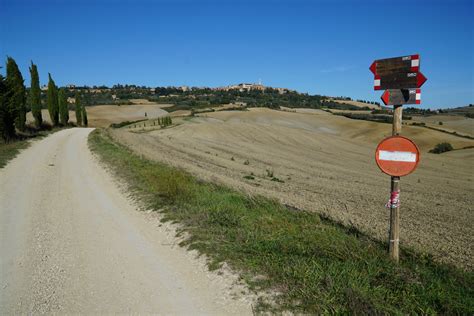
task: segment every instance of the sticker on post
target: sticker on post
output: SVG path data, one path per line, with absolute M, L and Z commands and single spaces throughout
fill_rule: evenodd
M 390 209 L 392 208 L 396 208 L 400 206 L 400 190 L 396 191 L 392 191 L 388 202 L 387 202 L 385 206 Z

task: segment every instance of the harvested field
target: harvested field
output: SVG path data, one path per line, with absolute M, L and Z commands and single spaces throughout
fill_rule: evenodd
M 443 130 L 450 132 L 456 132 L 460 134 L 469 136 L 474 137 L 474 119 L 466 117 L 462 115 L 458 115 L 450 114 L 443 115 L 439 115 L 423 116 L 413 116 L 412 121 L 420 123 L 425 123 L 427 126 Z M 442 121 L 442 125 L 438 124 Z
M 165 162 L 185 169 L 205 180 L 218 182 L 252 194 L 259 194 L 277 199 L 287 205 L 321 213 L 347 225 L 351 225 L 376 238 L 386 241 L 389 211 L 383 206 L 388 201 L 390 178 L 379 171 L 374 162 L 374 149 L 380 140 L 391 134 L 391 124 L 386 124 L 353 120 L 316 110 L 303 113 L 293 113 L 263 109 L 252 109 L 248 111 L 229 111 L 208 113 L 189 119 L 179 121 L 177 126 L 141 133 L 131 133 L 129 129 L 119 129 L 110 131 L 115 138 L 146 157 Z M 474 205 L 472 160 L 474 150 L 461 150 L 439 155 L 426 153 L 439 142 L 448 141 L 456 148 L 474 145 L 474 141 L 420 127 L 403 126 L 403 135 L 412 138 L 419 146 L 422 153 L 421 163 L 416 172 L 402 179 L 401 244 L 433 255 L 437 261 L 450 263 L 469 270 L 474 267 L 473 236 L 474 221 L 473 210 Z
M 150 118 L 155 118 L 166 115 L 168 113 L 162 109 L 163 105 L 151 103 L 144 104 L 124 105 L 119 106 L 115 105 L 101 105 L 86 107 L 87 111 L 89 127 L 107 127 L 114 123 L 119 123 L 125 121 L 132 121 Z M 49 114 L 47 110 L 43 109 L 42 112 L 43 120 L 50 122 Z M 69 111 L 70 122 L 76 123 L 75 111 Z M 27 122 L 34 122 L 31 112 L 30 111 L 27 115 Z M 147 117 L 144 116 L 146 112 Z

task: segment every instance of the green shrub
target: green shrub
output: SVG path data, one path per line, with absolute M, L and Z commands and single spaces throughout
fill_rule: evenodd
M 451 151 L 454 149 L 450 143 L 444 142 L 436 145 L 433 149 L 428 152 L 438 154 L 445 152 Z
M 135 123 L 145 121 L 143 120 L 139 120 L 135 121 L 126 121 L 118 123 L 113 123 L 109 126 L 112 128 L 120 128 L 125 126 L 130 125 Z M 136 128 L 136 125 L 135 126 Z

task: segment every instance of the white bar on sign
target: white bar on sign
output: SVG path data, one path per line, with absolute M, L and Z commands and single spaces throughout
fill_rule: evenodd
M 412 67 L 416 67 L 419 66 L 419 59 L 414 59 L 412 60 L 411 61 L 411 65 Z
M 416 100 L 420 100 L 421 98 L 421 97 L 420 93 L 417 93 L 416 96 Z
M 380 150 L 379 153 L 379 160 L 391 161 L 410 162 L 416 162 L 417 154 L 412 152 L 392 151 L 388 151 Z
M 376 79 L 375 81 L 374 79 L 374 86 L 380 86 L 380 79 Z

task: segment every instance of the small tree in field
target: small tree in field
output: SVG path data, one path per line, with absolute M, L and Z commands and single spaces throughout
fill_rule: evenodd
M 82 109 L 82 117 L 83 125 L 87 127 L 88 125 L 88 121 L 86 108 L 83 104 Z
M 65 126 L 68 124 L 69 118 L 69 112 L 67 98 L 66 92 L 64 88 L 63 88 L 61 89 L 60 89 L 58 94 L 59 112 L 59 116 L 61 125 Z
M 52 125 L 56 127 L 59 123 L 59 110 L 58 95 L 57 88 L 54 81 L 51 76 L 51 74 L 48 74 L 49 79 L 48 84 L 47 97 L 47 101 L 48 109 Z
M 4 76 L 0 75 L 0 135 L 6 144 L 11 140 L 11 139 L 15 137 L 15 128 L 14 126 L 15 112 L 9 99 L 13 93 L 8 89 Z
M 29 70 L 30 70 L 31 80 L 31 84 L 29 98 L 29 103 L 31 107 L 32 114 L 34 118 L 36 128 L 40 128 L 42 124 L 41 99 L 41 93 L 40 88 L 39 77 L 37 67 L 32 61 Z
M 18 130 L 22 131 L 25 129 L 26 117 L 26 89 L 24 85 L 24 81 L 21 73 L 14 59 L 8 56 L 7 61 L 6 78 L 6 82 L 7 86 L 11 93 L 11 95 L 8 99 L 11 108 L 14 109 L 15 121 L 15 125 Z
M 437 144 L 434 148 L 429 151 L 431 153 L 440 154 L 444 152 L 452 151 L 454 149 L 450 143 L 445 142 Z
M 76 122 L 77 126 L 81 126 L 82 124 L 82 110 L 81 97 L 79 93 L 76 93 L 75 100 L 75 108 Z

